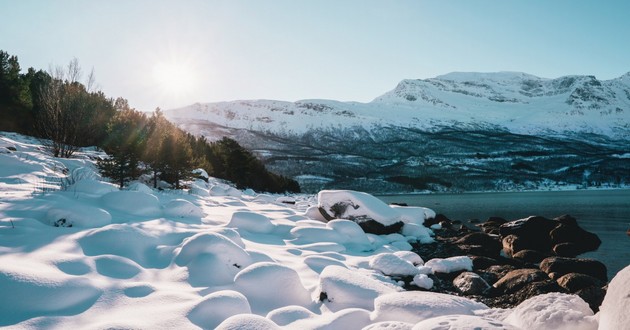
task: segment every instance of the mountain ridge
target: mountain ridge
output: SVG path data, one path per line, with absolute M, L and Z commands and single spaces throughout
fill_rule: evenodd
M 516 72 L 484 73 L 467 73 L 455 72 L 429 79 L 404 79 L 393 89 L 367 103 L 326 100 L 302 100 L 294 102 L 267 100 L 249 100 L 201 104 L 165 111 L 165 116 L 185 130 L 212 140 L 228 135 L 258 153 L 272 170 L 298 178 L 311 177 L 323 178 L 312 189 L 341 186 L 371 191 L 396 189 L 463 190 L 494 189 L 498 181 L 508 181 L 517 187 L 519 182 L 563 182 L 569 179 L 578 184 L 584 184 L 584 173 L 602 173 L 596 182 L 620 183 L 630 181 L 622 172 L 627 168 L 612 156 L 630 153 L 626 142 L 630 140 L 630 74 L 602 82 L 593 76 L 568 76 L 551 79 Z M 432 180 L 440 177 L 475 176 L 469 163 L 482 163 L 481 175 L 467 183 L 460 180 Z M 570 157 L 579 157 L 583 168 L 563 177 L 561 169 L 571 168 L 579 161 Z M 572 144 L 581 144 L 582 149 L 601 148 L 602 155 L 573 150 Z M 437 184 L 407 184 L 428 177 Z M 553 166 L 534 165 L 530 162 L 550 160 Z M 500 178 L 491 177 L 492 172 L 502 173 Z M 530 144 L 528 140 L 539 141 L 540 145 Z M 511 175 L 506 169 L 516 169 Z M 311 185 L 302 179 L 301 185 Z M 366 179 L 365 172 L 374 177 Z M 378 154 L 377 160 L 370 153 Z

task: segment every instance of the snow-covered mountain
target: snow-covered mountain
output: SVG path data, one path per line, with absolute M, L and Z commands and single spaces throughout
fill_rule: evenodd
M 616 79 L 601 81 L 592 76 L 568 76 L 555 79 L 545 79 L 523 73 L 501 72 L 497 73 L 453 73 L 426 80 L 403 80 L 392 90 L 367 103 L 314 100 L 291 102 L 264 100 L 198 104 L 164 112 L 168 118 L 190 132 L 206 136 L 211 140 L 227 135 L 260 153 L 273 170 L 296 177 L 308 187 L 311 179 L 316 178 L 316 188 L 347 183 L 347 187 L 369 190 L 409 189 L 409 185 L 392 187 L 391 182 L 414 181 L 428 176 L 446 179 L 441 182 L 428 182 L 446 188 L 453 187 L 460 190 L 499 189 L 498 185 L 530 180 L 537 185 L 546 181 L 582 183 L 585 173 L 603 173 L 599 165 L 611 166 L 608 160 L 627 159 L 630 136 L 630 73 Z M 493 178 L 483 175 L 483 180 L 472 180 L 468 183 L 448 179 L 470 176 L 469 168 L 482 168 L 482 172 L 504 172 L 506 168 L 529 171 L 518 178 L 506 175 Z M 627 168 L 614 165 L 613 174 L 588 183 L 629 181 L 626 177 L 617 178 L 616 173 Z M 553 166 L 540 168 L 530 163 L 558 156 L 575 160 L 552 160 Z M 580 168 L 569 176 L 555 175 L 581 164 Z M 450 170 L 445 172 L 429 170 L 433 165 Z M 411 187 L 423 189 L 424 184 L 417 182 Z

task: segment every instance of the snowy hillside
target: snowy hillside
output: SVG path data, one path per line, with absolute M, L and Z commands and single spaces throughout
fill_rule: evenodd
M 91 149 L 81 150 L 74 159 L 54 159 L 44 153 L 36 141 L 16 134 L 0 132 L 0 321 L 0 327 L 11 329 L 394 329 L 529 329 L 597 329 L 599 320 L 607 330 L 625 325 L 630 267 L 623 270 L 613 280 L 598 317 L 579 296 L 555 293 L 534 297 L 511 309 L 493 309 L 468 298 L 421 291 L 405 291 L 393 275 L 414 276 L 413 281 L 417 287 L 429 288 L 434 284 L 426 274 L 470 269 L 472 262 L 469 258 L 423 260 L 421 256 L 409 251 L 413 242 L 425 243 L 432 240 L 432 231 L 422 225 L 426 218 L 436 216 L 431 210 L 423 208 L 393 208 L 364 193 L 345 191 L 323 191 L 317 196 L 272 196 L 240 191 L 212 179 L 196 181 L 188 192 L 156 191 L 140 183 L 131 184 L 125 191 L 101 180 L 94 170 L 93 158 L 102 155 Z M 404 234 L 377 235 L 364 233 L 357 223 L 347 220 L 321 221 L 322 214 L 314 206 L 338 212 L 340 203 L 354 206 L 346 210 L 349 217 L 370 216 L 385 225 L 402 220 Z
M 404 80 L 394 89 L 369 103 L 343 102 L 324 100 L 305 100 L 292 103 L 266 100 L 197 104 L 184 108 L 166 111 L 164 115 L 183 129 L 214 140 L 224 136 L 230 136 L 260 155 L 271 170 L 296 178 L 307 191 L 341 187 L 377 192 L 425 190 L 445 191 L 544 189 L 566 185 L 597 185 L 618 186 L 630 182 L 630 167 L 623 160 L 630 152 L 630 73 L 614 80 L 600 81 L 591 76 L 570 76 L 553 79 L 544 79 L 522 73 L 503 72 L 499 73 L 453 73 L 427 80 Z M 598 173 L 590 177 L 585 173 Z
M 570 76 L 553 79 L 545 79 L 522 73 L 501 72 L 497 73 L 453 73 L 426 80 L 404 80 L 393 90 L 368 103 L 342 102 L 327 100 L 304 100 L 293 103 L 289 102 L 262 100 L 198 104 L 165 112 L 167 117 L 179 123 L 193 125 L 193 120 L 201 124 L 205 121 L 226 127 L 264 131 L 285 134 L 302 134 L 311 129 L 344 128 L 359 126 L 369 130 L 373 126 L 396 126 L 432 129 L 436 126 L 465 126 L 499 127 L 514 133 L 524 134 L 589 132 L 615 137 L 630 137 L 630 73 L 614 80 L 600 81 L 592 76 Z M 213 136 L 212 131 L 200 131 L 205 135 Z

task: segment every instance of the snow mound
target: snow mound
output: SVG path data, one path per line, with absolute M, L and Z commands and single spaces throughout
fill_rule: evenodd
M 130 260 L 119 256 L 111 255 L 107 255 L 103 256 L 99 256 L 95 258 L 95 263 L 97 272 L 102 275 L 113 278 L 122 279 L 129 279 L 135 276 L 141 272 L 140 268 L 137 264 Z
M 379 199 L 367 193 L 347 190 L 323 190 L 318 193 L 318 206 L 332 217 L 340 219 L 358 220 L 358 221 L 371 219 L 376 221 L 385 226 L 389 226 L 402 221 L 400 213 L 390 207 L 385 203 Z
M 101 202 L 106 209 L 110 209 L 142 217 L 155 217 L 161 214 L 161 210 L 158 198 L 154 195 L 136 191 L 118 191 L 112 192 L 106 194 L 101 197 Z
M 315 220 L 322 222 L 326 222 L 326 220 L 322 214 L 317 206 L 309 206 L 304 213 L 304 217 L 305 216 L 310 219 Z
M 381 272 L 386 275 L 399 276 L 411 276 L 415 275 L 419 273 L 418 269 L 410 262 L 392 253 L 381 253 L 370 258 L 369 264 L 370 268 L 377 270 Z
M 186 218 L 190 217 L 195 218 L 200 218 L 204 217 L 204 213 L 200 208 L 189 201 L 182 199 L 175 199 L 170 201 L 164 205 L 164 216 L 178 218 Z
M 142 193 L 152 194 L 153 192 L 152 188 L 140 182 L 136 181 L 130 183 L 129 184 L 126 188 L 126 190 L 133 191 L 144 192 Z
M 192 286 L 202 286 L 219 285 L 232 283 L 234 277 L 243 267 L 247 267 L 252 263 L 252 259 L 249 253 L 230 239 L 218 233 L 200 233 L 190 237 L 186 238 L 181 247 L 175 250 L 176 255 L 174 261 L 177 266 L 187 266 L 189 273 L 189 281 Z
M 412 329 L 414 325 L 410 323 L 397 321 L 383 321 L 385 322 L 381 322 L 373 323 L 361 329 L 362 330 L 412 330 Z
M 423 207 L 402 206 L 394 205 L 390 205 L 390 207 L 397 211 L 401 215 L 401 220 L 405 223 L 411 223 L 421 225 L 425 223 L 423 222 L 427 219 L 435 218 L 436 212 L 431 209 Z
M 99 197 L 106 194 L 111 192 L 115 192 L 119 190 L 115 185 L 93 179 L 84 179 L 76 182 L 68 187 L 66 190 L 72 192 L 77 195 L 81 196 L 94 197 Z
M 331 265 L 336 265 L 342 267 L 346 267 L 344 263 L 338 260 L 331 257 L 319 255 L 312 255 L 304 258 L 303 262 L 307 265 L 313 270 L 318 273 L 321 273 L 324 268 Z
M 70 201 L 69 201 L 62 206 L 50 208 L 46 214 L 45 218 L 45 222 L 53 226 L 74 227 L 91 228 L 100 227 L 111 224 L 112 216 L 106 211 L 100 208 L 95 207 Z
M 342 244 L 347 240 L 340 233 L 330 228 L 313 227 L 299 226 L 291 229 L 290 233 L 294 238 L 293 243 L 298 244 L 302 244 L 323 242 L 332 243 Z
M 363 230 L 356 222 L 347 220 L 333 220 L 327 223 L 327 227 L 334 230 L 342 236 L 344 240 L 342 243 L 350 249 L 362 251 L 368 251 L 372 249 L 372 246 L 370 241 Z
M 266 317 L 275 323 L 280 326 L 285 326 L 299 320 L 307 319 L 316 317 L 316 314 L 305 308 L 301 306 L 292 305 L 294 306 L 287 306 L 276 309 L 268 313 Z
M 275 225 L 274 225 L 269 218 L 261 214 L 252 212 L 244 211 L 238 211 L 233 213 L 230 221 L 226 226 L 238 229 L 245 230 L 252 233 L 261 233 L 266 234 L 270 233 L 275 229 Z
M 411 223 L 404 223 L 402 230 L 402 234 L 411 237 L 415 237 L 420 243 L 425 244 L 433 243 L 434 241 L 433 236 L 432 238 L 433 233 L 430 229 L 421 224 Z
M 356 271 L 342 267 L 333 265 L 325 268 L 322 272 L 320 276 L 319 288 L 320 296 L 324 302 L 328 302 L 327 306 L 332 310 L 338 311 L 345 308 L 353 307 L 362 308 L 370 310 L 374 309 L 374 299 L 384 294 L 395 292 L 400 289 L 395 286 L 371 278 Z
M 280 330 L 281 328 L 267 318 L 258 315 L 252 314 L 238 314 L 230 317 L 217 326 L 215 330 L 241 330 L 245 329 L 252 330 Z
M 3 298 L 0 301 L 0 311 L 3 311 L 0 320 L 0 327 L 17 323 L 35 317 L 48 314 L 67 315 L 76 315 L 90 308 L 101 295 L 102 291 L 93 285 L 89 279 L 71 276 L 55 276 L 60 272 L 53 269 L 44 271 L 41 265 L 33 264 L 31 269 L 20 269 L 13 263 L 9 264 L 0 264 L 0 291 Z
M 222 290 L 208 295 L 191 310 L 188 314 L 188 318 L 195 324 L 205 329 L 213 329 L 226 319 L 234 315 L 251 313 L 249 302 L 245 296 L 238 292 L 230 290 Z
M 530 298 L 518 305 L 507 317 L 504 321 L 520 328 L 531 330 L 543 330 L 547 329 L 562 330 L 593 330 L 597 329 L 597 322 L 588 304 L 582 300 L 579 296 L 560 293 L 549 293 Z M 603 329 L 621 329 L 627 326 L 626 322 L 622 327 L 602 328 Z M 625 314 L 627 312 L 627 306 L 622 307 Z M 615 315 L 616 318 L 620 316 Z
M 472 265 L 473 267 L 472 259 L 466 256 L 455 256 L 457 257 L 444 258 L 446 259 L 439 258 L 435 258 L 430 260 L 425 263 L 425 267 L 431 267 L 434 273 L 450 273 L 463 270 L 472 271 Z
M 209 195 L 212 196 L 222 196 L 241 197 L 242 194 L 241 191 L 228 185 L 224 184 L 215 184 L 210 187 L 209 191 Z
M 603 302 L 600 308 L 599 319 L 599 329 L 620 329 L 630 324 L 630 315 L 628 311 L 630 307 L 630 265 L 617 273 L 617 275 L 609 283 L 607 292 Z
M 413 284 L 421 288 L 429 290 L 433 287 L 434 281 L 425 274 L 418 274 L 414 276 L 413 280 Z
M 157 246 L 158 242 L 157 238 L 143 230 L 126 224 L 112 224 L 89 232 L 83 237 L 79 241 L 85 255 L 91 256 L 106 255 L 115 255 L 130 259 L 144 267 L 154 267 L 158 268 L 162 266 L 164 262 L 158 258 L 158 253 Z
M 428 292 L 414 291 L 407 291 L 388 294 L 378 297 L 374 302 L 374 311 L 372 314 L 372 319 L 378 321 L 401 321 L 414 324 L 421 321 L 439 316 L 460 314 L 465 315 L 473 315 L 474 310 L 489 309 L 486 305 L 466 298 L 444 294 Z
M 359 329 L 371 323 L 369 310 L 357 308 L 348 308 L 331 314 L 327 314 L 319 315 L 315 317 L 296 321 L 296 322 L 290 324 L 287 328 L 294 329 Z
M 423 260 L 417 253 L 409 251 L 398 251 L 393 253 L 395 255 L 407 261 L 412 263 L 415 266 L 421 266 L 425 265 Z
M 521 329 L 505 323 L 485 317 L 470 315 L 446 315 L 428 319 L 420 322 L 411 329 L 414 330 L 479 330 L 483 329 L 502 330 L 517 330 Z
M 248 298 L 253 312 L 259 314 L 265 314 L 274 309 L 286 306 L 297 305 L 308 306 L 312 301 L 309 291 L 303 285 L 297 272 L 293 269 L 287 266 L 276 263 L 268 262 L 261 262 L 249 266 L 238 273 L 234 279 L 235 287 Z

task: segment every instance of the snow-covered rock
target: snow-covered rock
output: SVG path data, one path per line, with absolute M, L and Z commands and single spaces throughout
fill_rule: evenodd
M 628 312 L 630 308 L 630 266 L 623 269 L 616 274 L 609 284 L 607 292 L 603 302 L 600 308 L 599 319 L 599 329 L 603 330 L 608 329 L 621 329 L 628 326 L 630 323 L 630 315 Z
M 377 297 L 374 301 L 374 311 L 372 314 L 372 319 L 378 321 L 401 321 L 414 324 L 423 320 L 445 315 L 473 315 L 475 310 L 481 310 L 489 308 L 481 303 L 466 298 L 437 293 L 418 291 L 407 291 L 388 294 Z
M 110 183 L 105 182 L 94 179 L 84 179 L 75 182 L 73 185 L 68 186 L 66 190 L 74 193 L 80 196 L 97 197 L 102 196 L 108 193 L 118 191 L 118 187 Z
M 169 217 L 180 218 L 200 218 L 204 216 L 203 212 L 200 208 L 189 201 L 182 199 L 174 199 L 164 204 L 163 208 L 163 212 L 165 216 Z
M 245 230 L 252 233 L 262 233 L 266 234 L 272 232 L 276 226 L 267 217 L 261 214 L 252 212 L 244 211 L 233 212 L 230 222 L 226 225 L 229 227 L 242 230 Z
M 597 329 L 597 322 L 589 305 L 578 296 L 559 293 L 549 293 L 533 297 L 516 306 L 504 321 L 522 329 L 541 330 L 551 329 L 560 330 L 593 330 Z M 622 329 L 613 327 L 608 329 Z M 622 328 L 628 325 L 624 323 Z
M 412 263 L 393 253 L 381 253 L 374 256 L 370 259 L 369 264 L 370 268 L 377 270 L 381 272 L 386 275 L 399 276 L 413 276 L 418 274 L 419 270 Z
M 62 227 L 77 227 L 88 228 L 101 227 L 110 224 L 112 219 L 110 213 L 100 208 L 84 204 L 69 201 L 61 205 L 51 208 L 46 212 L 45 222 L 51 226 Z
M 161 214 L 161 209 L 158 198 L 154 195 L 136 191 L 116 191 L 105 194 L 101 198 L 101 202 L 104 208 L 121 212 L 127 213 L 131 215 L 143 217 L 155 217 Z
M 450 273 L 463 270 L 472 271 L 473 263 L 471 258 L 466 256 L 455 256 L 457 257 L 441 258 L 435 258 L 430 260 L 425 263 L 425 267 L 431 267 L 434 273 Z
M 188 314 L 188 318 L 195 324 L 205 329 L 213 329 L 226 319 L 234 315 L 243 314 L 251 314 L 251 309 L 248 300 L 244 295 L 236 291 L 230 290 L 222 290 L 210 294 L 204 297 Z
M 390 226 L 403 220 L 401 214 L 377 198 L 367 193 L 345 190 L 323 190 L 318 193 L 318 206 L 333 218 L 354 220 L 359 222 L 371 219 L 376 221 L 384 226 Z
M 278 330 L 282 329 L 270 320 L 264 317 L 258 315 L 252 314 L 240 314 L 229 317 L 225 320 L 214 329 L 217 330 L 240 330 L 244 329 L 261 330 Z

